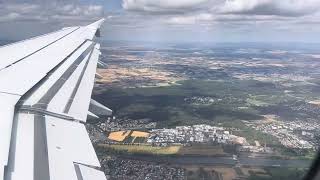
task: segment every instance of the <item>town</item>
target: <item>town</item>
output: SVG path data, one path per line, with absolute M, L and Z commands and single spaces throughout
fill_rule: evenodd
M 119 179 L 134 180 L 138 179 L 151 180 L 164 180 L 162 179 L 171 180 L 185 180 L 185 170 L 182 168 L 168 166 L 155 163 L 136 160 L 124 159 L 113 157 L 105 157 L 100 160 L 104 171 L 106 174 L 114 178 Z
M 267 122 L 262 121 L 252 122 L 244 121 L 245 124 L 250 127 L 254 129 L 273 136 L 277 138 L 281 143 L 283 145 L 286 147 L 294 149 L 311 149 L 316 151 L 319 145 L 316 139 L 315 138 L 314 132 L 318 130 L 319 130 L 320 126 L 319 123 L 311 123 L 299 121 L 288 122 L 282 121 L 272 121 L 265 123 Z
M 202 124 L 203 125 L 183 126 L 178 126 L 173 129 L 154 129 L 150 131 L 150 135 L 147 141 L 149 143 L 162 145 L 168 143 L 179 143 L 183 144 L 196 142 L 197 143 L 212 143 L 214 142 L 226 144 L 228 143 L 233 144 L 248 145 L 248 144 L 245 138 L 237 136 L 230 134 L 230 131 L 224 130 L 226 128 L 213 126 Z
M 147 118 L 139 119 L 121 118 L 117 118 L 117 120 L 115 116 L 111 117 L 113 118 L 109 117 L 105 120 L 105 122 L 99 124 L 99 128 L 100 128 L 107 132 L 118 131 L 122 130 L 139 129 L 150 129 L 155 128 L 157 124 L 156 122 L 152 122 L 152 120 Z

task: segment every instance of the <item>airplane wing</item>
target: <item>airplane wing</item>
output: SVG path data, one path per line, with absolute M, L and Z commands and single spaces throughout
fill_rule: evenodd
M 100 45 L 94 41 L 99 34 L 99 29 L 104 20 L 103 19 L 86 26 L 65 28 L 58 31 L 9 45 L 0 47 L 0 173 L 0 179 L 10 180 L 106 180 L 104 173 L 99 170 L 100 164 L 90 140 L 84 125 L 89 114 L 97 117 L 98 113 L 105 115 L 110 115 L 112 111 L 90 98 L 91 97 L 97 65 L 100 53 L 99 49 Z

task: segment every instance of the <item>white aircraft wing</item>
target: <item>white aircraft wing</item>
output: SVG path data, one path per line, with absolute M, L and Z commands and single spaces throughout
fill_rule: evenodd
M 94 41 L 104 20 L 100 20 L 87 26 L 65 28 L 59 31 L 5 46 L 0 47 L 0 179 L 9 180 L 102 180 L 106 179 L 104 172 L 97 170 L 101 167 L 84 125 L 88 114 L 96 117 L 99 112 L 104 115 L 110 115 L 111 111 L 91 98 L 97 64 L 100 53 L 99 49 L 100 45 Z

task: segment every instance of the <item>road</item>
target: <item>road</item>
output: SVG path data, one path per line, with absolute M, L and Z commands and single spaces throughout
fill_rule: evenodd
M 312 165 L 310 164 L 313 162 L 306 160 L 278 160 L 274 159 L 256 158 L 248 158 L 250 157 L 244 158 L 242 157 L 238 159 L 239 164 L 242 165 L 259 166 L 270 167 L 286 167 L 303 168 L 307 168 Z
M 231 166 L 240 165 L 256 166 L 263 167 L 286 167 L 303 168 L 307 168 L 311 165 L 311 161 L 305 160 L 282 160 L 262 158 L 246 157 L 241 157 L 236 160 L 231 157 L 217 157 L 195 156 L 160 156 L 133 155 L 129 156 L 120 156 L 127 159 L 131 159 L 147 161 L 163 163 L 182 165 L 208 165 L 206 166 L 213 165 L 227 165 Z

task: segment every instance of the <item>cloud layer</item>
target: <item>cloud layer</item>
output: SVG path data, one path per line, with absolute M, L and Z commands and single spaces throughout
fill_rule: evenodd
M 24 28 L 28 30 L 22 32 L 34 32 L 35 35 L 41 32 L 48 32 L 50 27 L 54 27 L 58 28 L 78 24 L 86 24 L 102 17 L 109 17 L 104 28 L 105 38 L 114 40 L 118 39 L 129 40 L 165 40 L 169 41 L 178 39 L 183 41 L 188 39 L 210 41 L 220 40 L 227 41 L 264 41 L 281 40 L 285 41 L 300 38 L 307 41 L 320 41 L 317 34 L 320 30 L 320 0 L 0 0 L 0 36 L 8 37 L 8 34 L 13 34 L 11 29 L 17 29 Z
M 66 0 L 68 1 L 44 1 L 38 2 L 32 1 L 24 1 L 20 3 L 19 1 L 4 1 L 0 2 L 0 22 L 13 21 L 41 21 L 56 20 L 79 19 L 77 20 L 86 19 L 90 19 L 99 17 L 103 16 L 103 6 L 99 5 L 82 5 L 75 2 Z
M 236 14 L 242 14 L 265 15 L 269 15 L 290 16 L 301 16 L 314 13 L 319 10 L 320 6 L 320 0 L 227 0 L 221 8 L 221 12 L 225 13 Z
M 181 13 L 186 11 L 190 11 L 200 9 L 205 7 L 210 0 L 151 0 L 123 0 L 122 5 L 125 10 L 134 11 L 146 12 L 159 13 Z
M 320 9 L 320 0 L 173 0 L 152 0 L 154 1 L 146 0 L 123 0 L 122 6 L 125 10 L 143 12 L 155 13 L 159 12 L 164 13 L 188 13 L 192 11 L 198 10 L 210 12 L 218 14 L 220 13 L 235 14 L 267 15 L 290 16 L 301 16 L 314 13 Z

